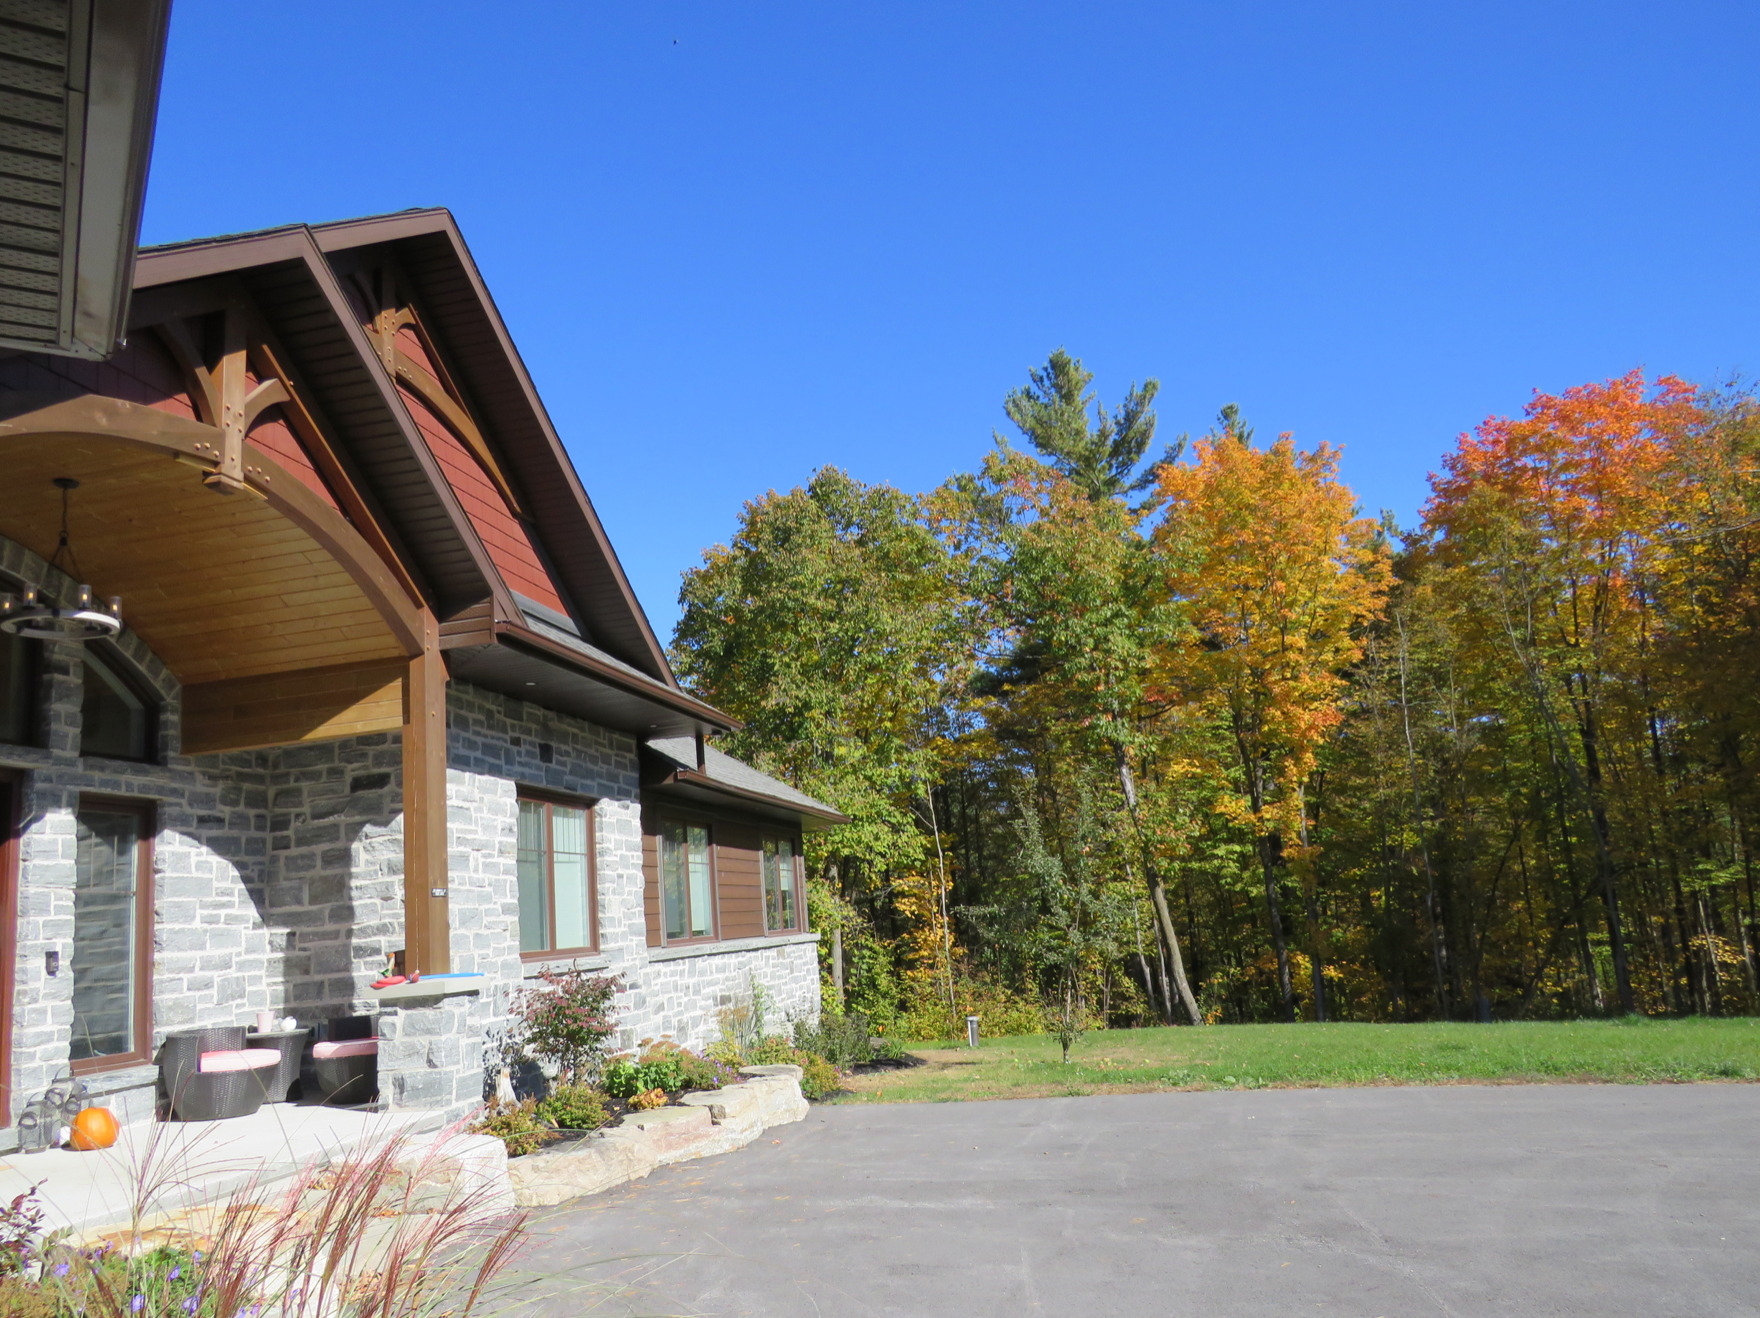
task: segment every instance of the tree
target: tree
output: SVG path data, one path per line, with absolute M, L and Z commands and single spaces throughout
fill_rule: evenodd
M 1110 416 L 1087 390 L 1094 376 L 1060 347 L 1052 353 L 1045 367 L 1029 371 L 1030 384 L 1010 393 L 1003 404 L 1007 415 L 1051 467 L 1079 488 L 1090 500 L 1099 501 L 1137 492 L 1154 485 L 1154 470 L 1132 477 L 1154 436 L 1157 421 L 1151 406 L 1160 386 L 1154 378 L 1128 388 L 1124 401 Z M 999 448 L 1008 448 L 999 434 L 994 437 Z M 1171 461 L 1178 453 L 1172 448 L 1163 460 Z M 1087 415 L 1091 405 L 1095 417 L 1091 425 Z
M 1294 1020 L 1294 999 L 1279 888 L 1292 866 L 1306 885 L 1314 881 L 1306 796 L 1321 744 L 1341 723 L 1348 666 L 1360 656 L 1360 628 L 1379 612 L 1389 577 L 1387 553 L 1372 522 L 1355 516 L 1354 496 L 1337 478 L 1338 451 L 1324 445 L 1304 454 L 1286 435 L 1261 451 L 1232 408 L 1195 448 L 1196 462 L 1158 468 L 1162 514 L 1153 534 L 1168 596 L 1184 603 L 1193 631 L 1161 651 L 1158 679 L 1167 699 L 1194 703 L 1225 726 L 1235 752 L 1238 789 L 1221 797 L 1219 810 L 1251 829 L 1256 839 L 1284 1016 Z M 1321 1007 L 1319 971 L 1316 966 L 1316 1005 Z
M 851 824 L 807 837 L 807 859 L 816 881 L 828 883 L 841 901 L 864 889 L 876 901 L 889 876 L 919 870 L 925 859 L 925 838 L 913 808 L 925 785 L 941 777 L 936 753 L 945 731 L 946 706 L 963 692 L 975 647 L 958 564 L 924 522 L 920 501 L 886 485 L 867 486 L 835 468 L 823 468 L 803 487 L 747 503 L 734 539 L 705 551 L 703 564 L 685 574 L 679 597 L 683 608 L 670 653 L 679 678 L 699 695 L 742 720 L 745 728 L 728 738 L 729 750 L 850 816 Z
M 1620 877 L 1608 806 L 1603 740 L 1608 687 L 1631 669 L 1642 623 L 1639 595 L 1649 536 L 1655 525 L 1654 496 L 1668 466 L 1669 449 L 1703 420 L 1692 385 L 1665 375 L 1652 390 L 1638 371 L 1601 384 L 1580 386 L 1558 395 L 1536 394 L 1520 419 L 1490 417 L 1447 458 L 1424 515 L 1441 565 L 1465 614 L 1476 620 L 1479 640 L 1503 651 L 1519 666 L 1531 698 L 1589 823 L 1621 1011 L 1636 1011 L 1625 932 L 1620 911 Z

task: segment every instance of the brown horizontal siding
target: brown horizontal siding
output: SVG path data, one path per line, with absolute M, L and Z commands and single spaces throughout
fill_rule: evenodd
M 719 881 L 718 904 L 721 936 L 727 939 L 759 936 L 765 932 L 762 885 L 761 838 L 755 830 L 735 824 L 715 825 L 716 869 Z

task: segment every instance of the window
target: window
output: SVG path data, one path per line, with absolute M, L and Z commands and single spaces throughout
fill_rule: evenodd
M 714 937 L 712 866 L 709 829 L 701 824 L 667 823 L 661 829 L 661 870 L 665 934 L 667 942 Z
M 149 1049 L 149 985 L 152 911 L 149 809 L 136 804 L 83 801 L 77 814 L 73 944 L 69 967 L 72 979 L 73 1031 L 70 1057 L 79 1071 L 146 1060 Z
M 591 951 L 597 947 L 596 900 L 594 889 L 592 812 L 587 805 L 523 796 L 519 802 L 517 869 L 519 894 L 520 949 L 525 955 L 561 951 Z
M 140 760 L 148 759 L 152 730 L 152 707 L 123 675 L 118 662 L 105 656 L 97 645 L 88 645 L 85 650 L 81 727 L 81 755 Z
M 0 742 L 15 744 L 32 744 L 35 739 L 34 719 L 36 678 L 36 644 L 22 637 L 0 632 Z
M 771 932 L 798 930 L 796 857 L 792 840 L 767 840 L 763 842 L 762 867 L 766 929 Z

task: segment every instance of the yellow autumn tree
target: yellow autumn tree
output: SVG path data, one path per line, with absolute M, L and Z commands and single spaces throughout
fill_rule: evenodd
M 1217 809 L 1252 830 L 1264 886 L 1285 1019 L 1294 1020 L 1295 1000 L 1280 889 L 1288 878 L 1300 879 L 1312 894 L 1312 859 L 1305 795 L 1321 746 L 1342 721 L 1348 669 L 1361 653 L 1360 630 L 1381 610 L 1390 579 L 1389 555 L 1372 521 L 1356 516 L 1354 495 L 1338 478 L 1339 450 L 1323 445 L 1303 453 L 1287 434 L 1260 449 L 1232 406 L 1223 410 L 1218 429 L 1195 444 L 1192 461 L 1160 468 L 1161 515 L 1152 537 L 1168 590 L 1183 605 L 1193 630 L 1159 654 L 1155 676 L 1163 698 L 1219 725 L 1235 755 L 1222 778 L 1233 786 L 1218 799 Z M 1313 960 L 1316 1017 L 1324 1019 L 1320 958 Z

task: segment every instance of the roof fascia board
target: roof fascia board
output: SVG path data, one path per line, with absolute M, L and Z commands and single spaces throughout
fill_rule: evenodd
M 365 366 L 377 392 L 470 555 L 495 602 L 496 617 L 521 617 L 509 591 L 403 402 L 396 385 L 369 341 L 309 226 L 300 225 L 254 234 L 209 240 L 143 252 L 137 260 L 137 289 L 157 288 L 182 281 L 206 281 L 222 275 L 241 275 L 252 269 L 284 262 L 300 262 L 320 291 L 355 352 Z
M 314 226 L 315 240 L 324 251 L 336 251 L 395 242 L 405 238 L 444 236 L 479 301 L 499 345 L 515 375 L 526 405 L 530 408 L 548 444 L 554 466 L 561 472 L 584 522 L 609 567 L 620 598 L 636 622 L 654 669 L 670 687 L 679 687 L 663 649 L 631 587 L 614 548 L 598 517 L 489 291 L 449 210 L 437 208 Z

